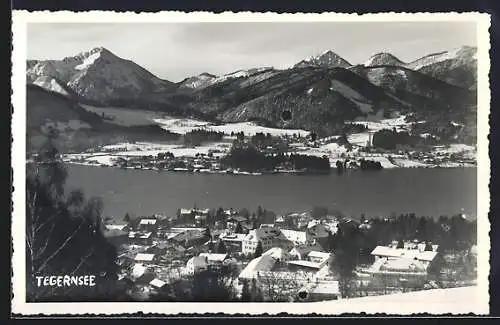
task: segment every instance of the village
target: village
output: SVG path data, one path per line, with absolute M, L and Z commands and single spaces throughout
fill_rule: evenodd
M 347 282 L 339 268 L 332 265 L 336 259 L 336 251 L 331 249 L 329 242 L 342 227 L 349 225 L 362 231 L 372 227 L 367 220 L 359 221 L 344 217 L 325 215 L 320 218 L 314 216 L 309 212 L 293 213 L 272 218 L 259 218 L 229 209 L 212 210 L 195 208 L 179 209 L 176 216 L 155 215 L 146 217 L 132 218 L 128 215 L 121 221 L 116 218 L 107 218 L 104 224 L 103 234 L 118 248 L 119 283 L 134 300 L 153 300 L 157 297 L 169 297 L 172 301 L 181 296 L 186 300 L 193 299 L 197 275 L 214 274 L 219 284 L 231 292 L 232 301 L 269 301 L 308 302 L 387 294 L 445 287 L 465 286 L 474 284 L 474 276 L 457 277 L 457 268 L 450 261 L 460 259 L 459 255 L 441 252 L 439 246 L 428 241 L 409 240 L 391 241 L 384 245 L 375 245 L 369 253 L 367 260 L 357 262 Z M 476 256 L 478 249 L 473 245 L 468 248 L 469 256 Z

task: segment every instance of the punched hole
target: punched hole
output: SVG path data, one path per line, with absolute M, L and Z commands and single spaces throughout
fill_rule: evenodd
M 292 118 L 292 114 L 290 110 L 284 110 L 283 112 L 282 110 L 281 116 L 282 120 L 286 121 L 290 121 Z

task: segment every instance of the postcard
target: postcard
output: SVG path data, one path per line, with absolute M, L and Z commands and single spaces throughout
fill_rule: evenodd
M 262 315 L 340 315 L 346 313 L 404 315 L 415 314 L 489 314 L 489 188 L 490 162 L 488 152 L 490 96 L 489 14 L 477 13 L 448 13 L 312 14 L 176 12 L 153 13 L 13 11 L 12 130 L 13 206 L 12 221 L 13 313 L 21 315 L 116 315 L 140 312 L 167 315 L 193 314 Z

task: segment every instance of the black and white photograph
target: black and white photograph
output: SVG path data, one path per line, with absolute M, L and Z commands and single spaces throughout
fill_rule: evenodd
M 13 16 L 14 172 L 13 220 L 15 305 L 21 310 L 56 313 L 157 311 L 163 313 L 172 311 L 242 313 L 283 312 L 340 314 L 346 312 L 429 312 L 488 313 L 489 199 L 488 115 L 489 111 L 489 16 L 484 14 L 413 14 L 305 16 L 274 14 L 214 14 L 178 13 L 143 14 L 20 12 Z M 56 310 L 59 303 L 77 302 L 68 310 Z

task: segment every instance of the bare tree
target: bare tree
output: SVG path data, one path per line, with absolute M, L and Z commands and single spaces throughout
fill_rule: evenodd
M 278 302 L 287 302 L 291 300 L 295 293 L 300 287 L 300 280 L 299 276 L 297 272 L 273 272 L 260 272 L 258 277 L 258 281 L 261 286 L 264 295 L 269 301 Z
M 114 262 L 116 251 L 102 236 L 100 214 L 103 205 L 99 199 L 93 199 L 86 201 L 81 191 L 73 191 L 68 196 L 64 196 L 64 186 L 67 174 L 65 169 L 58 158 L 57 151 L 50 141 L 39 157 L 39 161 L 27 165 L 26 192 L 26 234 L 27 296 L 28 300 L 53 299 L 78 295 L 83 296 L 95 295 L 100 291 L 109 292 L 109 287 L 103 280 L 96 288 L 88 289 L 85 294 L 78 287 L 52 287 L 39 285 L 36 277 L 50 275 L 69 275 L 90 274 L 108 280 L 116 275 L 116 266 Z

